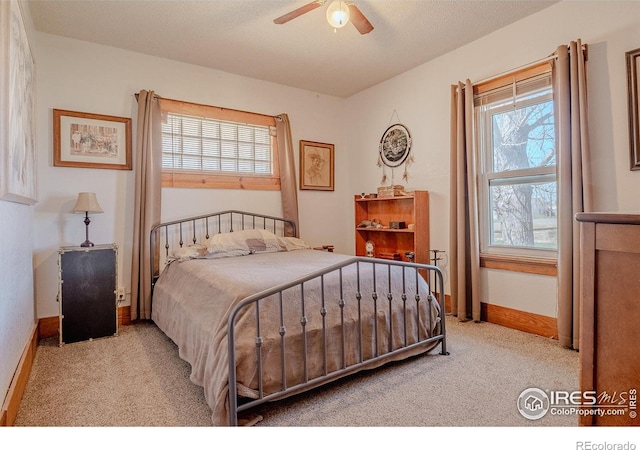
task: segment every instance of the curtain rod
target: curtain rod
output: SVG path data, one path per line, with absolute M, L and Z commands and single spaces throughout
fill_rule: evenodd
M 241 110 L 210 105 L 208 105 L 180 100 L 178 100 L 162 97 L 154 93 L 154 99 L 164 99 L 170 101 L 189 104 L 194 105 L 220 109 L 221 110 L 231 111 L 235 111 L 240 113 L 249 114 L 266 117 L 273 118 L 277 120 L 282 120 L 281 115 L 271 115 Z M 135 93 L 134 95 L 137 101 L 139 100 L 139 93 Z
M 533 62 L 504 72 L 472 83 L 474 85 L 485 83 L 509 74 L 517 72 L 537 65 L 557 58 L 557 56 L 555 53 L 545 58 L 543 58 Z M 587 44 L 582 44 L 582 50 L 585 54 L 585 60 L 586 58 L 587 48 Z

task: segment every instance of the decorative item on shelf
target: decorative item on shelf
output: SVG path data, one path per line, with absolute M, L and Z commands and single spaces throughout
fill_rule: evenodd
M 95 193 L 85 192 L 78 193 L 77 201 L 73 209 L 72 213 L 84 213 L 85 217 L 84 221 L 86 228 L 86 240 L 81 245 L 81 247 L 93 247 L 94 245 L 89 239 L 89 223 L 90 225 L 89 213 L 95 214 L 103 212 L 97 200 Z
M 412 139 L 408 129 L 403 125 L 399 123 L 395 123 L 387 128 L 380 139 L 378 151 L 378 160 L 377 165 L 382 168 L 383 172 L 381 183 L 386 186 L 388 180 L 385 167 L 391 168 L 391 185 L 394 185 L 394 169 L 404 164 L 404 170 L 402 178 L 405 181 L 409 181 L 408 168 L 414 161 L 414 157 L 410 154 L 412 143 Z M 393 121 L 393 116 L 397 116 L 397 112 L 394 110 L 391 121 Z
M 366 255 L 368 257 L 373 257 L 374 255 L 375 249 L 375 245 L 373 241 L 369 240 L 368 240 L 365 245 Z
M 395 252 L 381 252 L 376 255 L 377 258 L 383 259 L 400 261 L 401 257 L 399 253 Z
M 378 187 L 378 191 L 377 194 L 379 198 L 389 198 L 401 196 L 406 196 L 411 194 L 409 192 L 405 191 L 404 186 L 400 185 L 394 185 L 390 186 L 384 186 Z
M 382 224 L 375 219 L 371 219 L 373 220 L 364 220 L 358 224 L 357 228 L 377 228 L 375 229 L 383 228 Z
M 407 251 L 409 252 L 405 252 L 405 256 L 409 262 L 414 262 L 415 258 L 415 252 L 411 251 Z
M 405 229 L 406 227 L 406 222 L 402 221 L 390 221 L 389 224 L 389 228 L 394 229 Z

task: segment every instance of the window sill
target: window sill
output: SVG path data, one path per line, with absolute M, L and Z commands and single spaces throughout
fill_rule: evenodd
M 557 259 L 534 258 L 514 256 L 486 254 L 480 254 L 480 267 L 492 269 L 502 270 L 550 276 L 557 276 Z

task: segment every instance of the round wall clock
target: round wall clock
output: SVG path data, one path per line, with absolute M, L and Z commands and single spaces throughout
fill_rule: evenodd
M 383 163 L 389 167 L 396 167 L 402 164 L 408 156 L 411 148 L 412 141 L 408 129 L 404 126 L 400 124 L 394 124 L 387 128 L 380 141 L 379 148 L 380 156 Z

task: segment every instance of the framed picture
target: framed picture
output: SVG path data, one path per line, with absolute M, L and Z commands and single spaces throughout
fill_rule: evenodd
M 319 190 L 334 191 L 334 145 L 330 144 L 300 140 L 300 189 L 309 190 Z
M 54 166 L 111 169 L 132 170 L 131 135 L 131 119 L 129 118 L 53 109 L 54 151 Z
M 626 53 L 628 84 L 629 133 L 630 139 L 630 166 L 631 170 L 640 170 L 640 119 L 638 97 L 640 86 L 638 77 L 640 62 L 640 48 Z
M 9 1 L 0 1 L 0 177 L 0 199 L 26 204 L 36 204 L 36 151 L 35 138 L 36 134 L 35 119 L 35 65 L 26 33 L 20 4 L 14 0 Z

